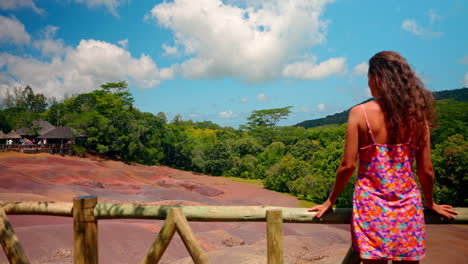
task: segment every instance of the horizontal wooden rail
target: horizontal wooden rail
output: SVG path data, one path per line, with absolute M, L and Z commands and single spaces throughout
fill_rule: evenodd
M 271 206 L 179 206 L 125 203 L 117 204 L 100 203 L 95 206 L 94 213 L 96 219 L 157 219 L 164 220 L 171 208 L 181 208 L 184 215 L 190 221 L 223 222 L 240 222 L 245 221 L 249 222 L 262 221 L 266 221 L 266 210 L 281 209 L 284 222 L 299 223 L 342 224 L 350 224 L 352 209 L 346 208 L 336 208 L 328 212 L 320 219 L 316 218 L 312 219 L 316 212 L 308 212 L 306 208 L 275 207 Z M 7 214 L 53 215 L 58 216 L 72 216 L 72 210 L 73 204 L 64 202 L 0 202 L 0 204 Z M 425 209 L 425 220 L 426 224 L 468 224 L 468 208 L 455 208 L 458 214 L 455 220 L 450 221 L 436 214 L 429 210 Z

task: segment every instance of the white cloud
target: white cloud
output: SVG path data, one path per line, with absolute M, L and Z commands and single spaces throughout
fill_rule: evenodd
M 346 58 L 332 58 L 317 65 L 316 63 L 316 59 L 317 58 L 313 57 L 309 59 L 302 62 L 297 62 L 286 66 L 283 71 L 283 75 L 287 77 L 295 78 L 300 79 L 311 79 L 313 80 L 322 79 L 334 74 L 346 73 Z
M 423 30 L 421 26 L 419 26 L 414 20 L 410 20 L 408 19 L 404 21 L 403 21 L 402 25 L 402 29 L 403 29 L 416 35 L 421 35 L 423 34 Z
M 160 79 L 163 80 L 173 79 L 175 76 L 175 70 L 172 68 L 162 68 L 160 71 Z
M 299 109 L 300 111 L 305 113 L 310 112 L 310 108 L 306 107 L 303 107 Z
M 95 40 L 81 40 L 78 46 L 74 48 L 68 47 L 64 56 L 56 56 L 52 58 L 50 62 L 44 62 L 31 58 L 25 58 L 5 53 L 0 53 L 0 59 L 6 67 L 6 73 L 12 76 L 16 79 L 23 85 L 29 85 L 34 88 L 37 92 L 45 94 L 47 96 L 54 96 L 60 98 L 65 94 L 71 94 L 88 92 L 98 88 L 102 84 L 111 81 L 116 81 L 125 79 L 137 87 L 142 88 L 156 87 L 160 82 L 163 71 L 165 79 L 170 77 L 166 69 L 159 70 L 154 61 L 149 56 L 142 54 L 139 59 L 132 57 L 130 53 L 122 48 L 107 42 Z
M 25 30 L 25 26 L 19 21 L 15 18 L 11 18 L 0 15 L 0 43 L 12 43 L 18 45 L 22 45 L 29 44 L 31 40 L 30 36 Z
M 0 72 L 0 102 L 3 95 L 6 90 L 10 89 L 10 90 L 15 87 L 19 87 L 20 85 L 20 83 L 19 83 L 6 74 L 2 72 Z M 2 66 L 0 63 L 0 67 Z
M 468 72 L 466 73 L 465 74 L 463 84 L 464 87 L 468 87 Z
M 122 39 L 124 40 L 120 40 L 117 42 L 122 48 L 127 49 L 128 45 L 128 39 Z
M 444 34 L 441 32 L 434 32 L 417 24 L 415 20 L 409 19 L 408 19 L 403 21 L 401 27 L 405 30 L 413 34 L 423 37 L 440 37 Z
M 246 97 L 242 97 L 241 99 L 240 97 L 240 101 L 243 103 L 249 102 L 247 101 L 250 100 Z
M 219 117 L 224 118 L 233 118 L 238 117 L 238 114 L 237 114 L 232 111 L 226 111 L 222 112 L 219 112 L 218 115 Z
M 319 112 L 323 112 L 325 109 L 325 104 L 321 103 L 323 104 L 319 104 L 317 105 L 317 109 Z
M 150 14 L 146 16 L 156 19 L 160 25 L 173 31 L 175 44 L 179 51 L 190 58 L 180 64 L 179 69 L 184 77 L 193 79 L 222 78 L 226 76 L 234 77 L 247 82 L 254 82 L 277 79 L 286 64 L 299 58 L 305 50 L 322 43 L 326 40 L 326 31 L 328 22 L 319 19 L 326 4 L 333 0 L 297 0 L 285 1 L 281 0 L 265 1 L 235 1 L 223 2 L 219 0 L 176 0 L 155 5 Z
M 369 66 L 368 62 L 362 62 L 354 67 L 354 75 L 358 75 L 362 76 L 363 75 L 367 75 Z
M 67 49 L 64 44 L 63 39 L 54 39 L 55 36 L 59 28 L 55 26 L 49 25 L 44 28 L 41 34 L 44 38 L 34 41 L 33 46 L 40 50 L 41 50 L 42 55 L 47 57 L 50 56 L 61 56 L 65 54 Z
M 169 46 L 165 44 L 163 44 L 162 47 L 164 50 L 164 55 L 168 56 L 173 55 L 174 55 L 178 54 L 178 50 L 176 46 Z
M 74 0 L 78 3 L 82 3 L 87 5 L 86 6 L 90 8 L 94 8 L 102 6 L 106 7 L 110 13 L 118 17 L 117 8 L 123 4 L 127 0 Z
M 266 102 L 269 100 L 269 97 L 263 93 L 261 93 L 257 95 L 257 99 L 261 101 Z
M 442 16 L 439 15 L 435 9 L 430 9 L 428 10 L 428 14 L 430 21 L 430 23 L 433 24 L 438 21 L 442 19 Z
M 42 9 L 38 8 L 33 1 L 34 0 L 1 0 L 0 3 L 0 9 L 7 10 L 14 10 L 24 8 L 29 8 L 33 9 L 33 11 L 41 15 L 45 13 L 46 12 Z

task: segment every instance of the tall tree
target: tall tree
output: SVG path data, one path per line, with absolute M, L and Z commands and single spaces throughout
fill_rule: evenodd
M 286 106 L 288 107 L 269 109 L 261 110 L 257 110 L 253 111 L 251 115 L 247 119 L 248 121 L 247 126 L 242 126 L 247 129 L 251 129 L 259 127 L 267 127 L 272 128 L 276 126 L 281 119 L 285 119 L 291 112 L 292 106 Z
M 124 103 L 124 104 L 128 106 L 132 106 L 134 102 L 134 99 L 129 91 L 127 82 L 125 81 L 122 81 L 118 82 L 109 82 L 102 85 L 101 84 L 101 89 L 106 92 L 108 93 L 112 93 L 120 97 Z
M 247 129 L 251 135 L 255 137 L 260 138 L 265 146 L 270 144 L 273 140 L 275 133 L 276 127 L 279 121 L 286 118 L 291 112 L 292 106 L 286 106 L 288 107 L 269 109 L 261 110 L 257 110 L 253 111 L 251 115 L 247 118 L 248 122 L 246 125 L 241 125 L 241 129 Z
M 42 94 L 34 94 L 33 90 L 30 86 L 26 86 L 24 89 L 20 87 L 14 87 L 12 93 L 8 88 L 5 92 L 3 101 L 3 105 L 7 108 L 16 107 L 21 108 L 37 113 L 41 113 L 45 111 L 48 105 L 47 98 Z

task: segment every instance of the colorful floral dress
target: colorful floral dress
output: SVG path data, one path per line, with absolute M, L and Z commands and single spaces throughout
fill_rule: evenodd
M 412 167 L 416 147 L 411 144 L 411 138 L 407 143 L 390 145 L 376 143 L 369 124 L 364 106 L 361 105 L 365 115 L 367 125 L 373 144 L 359 149 L 359 170 L 353 198 L 352 231 L 352 239 L 353 249 L 358 252 L 362 259 L 378 259 L 416 261 L 422 259 L 425 254 L 425 229 L 423 209 L 420 192 L 414 178 Z

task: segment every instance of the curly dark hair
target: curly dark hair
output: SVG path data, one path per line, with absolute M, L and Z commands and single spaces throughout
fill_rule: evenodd
M 423 144 L 424 140 L 423 135 L 428 126 L 431 128 L 435 126 L 436 118 L 434 108 L 434 100 L 432 92 L 424 88 L 424 84 L 411 68 L 406 59 L 396 52 L 390 51 L 383 51 L 374 55 L 369 61 L 369 78 L 374 78 L 378 95 L 377 102 L 381 107 L 385 118 L 390 143 L 398 143 L 405 142 L 412 136 L 413 142 L 419 145 Z

